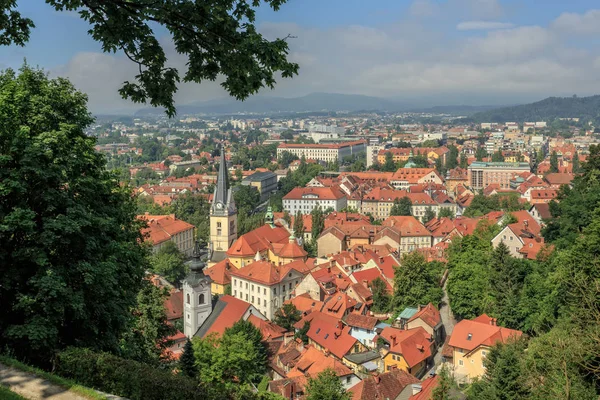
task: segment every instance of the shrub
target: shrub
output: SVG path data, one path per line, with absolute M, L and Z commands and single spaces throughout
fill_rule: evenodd
M 125 359 L 106 353 L 94 352 L 88 349 L 78 348 L 70 348 L 58 354 L 57 373 L 61 376 L 72 379 L 81 384 L 92 387 L 105 392 L 135 400 L 182 400 L 207 399 L 206 395 L 193 379 L 181 375 L 177 375 L 167 370 L 161 370 L 143 363 Z

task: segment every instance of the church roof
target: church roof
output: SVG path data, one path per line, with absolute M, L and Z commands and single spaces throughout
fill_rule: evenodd
M 215 187 L 214 202 L 220 202 L 226 204 L 227 199 L 228 183 L 228 177 L 227 162 L 225 156 L 225 151 L 223 146 L 221 146 L 221 154 L 216 189 Z
M 264 225 L 247 233 L 238 238 L 227 251 L 227 255 L 230 257 L 248 257 L 256 255 L 257 252 L 261 252 L 271 248 L 272 243 L 286 244 L 289 240 L 289 232 L 284 227 L 272 227 L 268 225 Z

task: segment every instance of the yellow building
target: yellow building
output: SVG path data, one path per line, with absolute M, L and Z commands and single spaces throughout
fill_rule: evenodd
M 469 382 L 476 378 L 481 377 L 485 372 L 483 361 L 492 347 L 499 342 L 505 343 L 518 338 L 522 335 L 521 331 L 496 326 L 496 320 L 484 314 L 472 320 L 462 320 L 455 326 L 449 341 L 449 345 L 453 348 L 453 367 L 455 379 L 459 382 Z
M 407 372 L 417 377 L 422 376 L 427 369 L 428 363 L 432 354 L 431 349 L 432 345 L 431 336 L 421 327 L 405 330 L 392 327 L 385 327 L 378 337 L 383 340 L 383 344 L 378 343 L 378 347 L 382 356 L 384 364 L 384 370 L 387 371 L 397 368 Z

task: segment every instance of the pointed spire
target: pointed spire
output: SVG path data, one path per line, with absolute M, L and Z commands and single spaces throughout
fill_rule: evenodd
M 219 169 L 217 179 L 217 184 L 215 188 L 214 196 L 213 200 L 213 204 L 221 203 L 224 207 L 227 203 L 228 197 L 228 175 L 227 162 L 225 156 L 225 152 L 223 144 L 221 144 L 220 149 L 221 151 Z

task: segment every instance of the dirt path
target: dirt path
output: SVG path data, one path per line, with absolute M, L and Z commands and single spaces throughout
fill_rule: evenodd
M 12 391 L 30 400 L 48 399 L 55 400 L 88 400 L 80 395 L 73 394 L 66 389 L 51 383 L 30 373 L 22 371 L 0 364 L 0 384 L 7 387 Z

